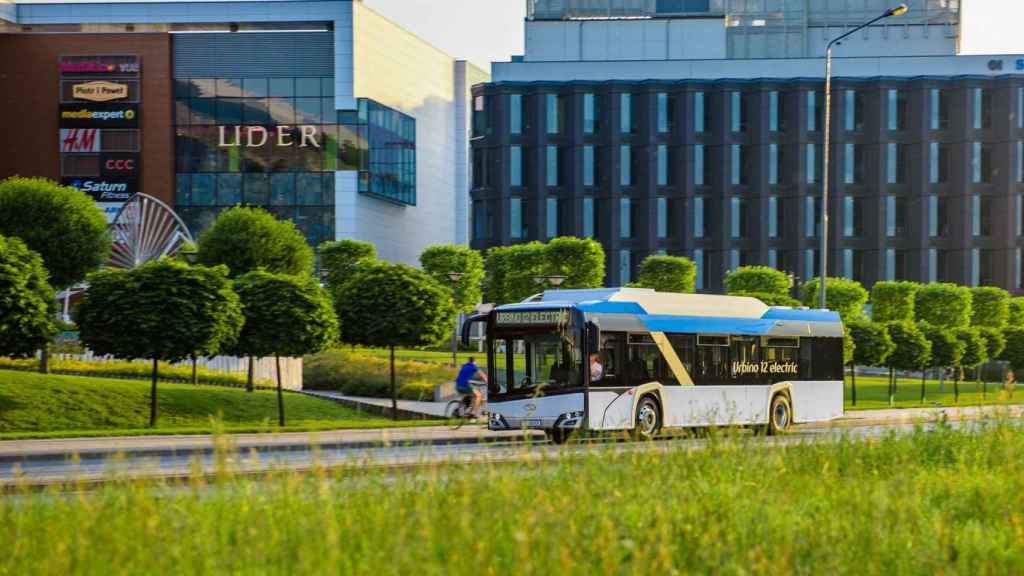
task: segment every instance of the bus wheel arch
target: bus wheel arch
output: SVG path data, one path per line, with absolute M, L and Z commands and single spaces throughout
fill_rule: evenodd
M 769 403 L 768 422 L 766 426 L 766 430 L 769 435 L 775 435 L 784 434 L 792 424 L 794 419 L 792 404 L 792 397 L 788 388 L 773 392 Z
M 640 395 L 637 400 L 634 417 L 634 425 L 632 431 L 633 439 L 644 440 L 653 439 L 664 425 L 664 408 L 659 394 L 655 390 Z

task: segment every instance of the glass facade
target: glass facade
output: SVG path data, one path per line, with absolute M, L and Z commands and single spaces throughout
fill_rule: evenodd
M 220 210 L 236 205 L 262 206 L 279 218 L 293 220 L 312 245 L 334 239 L 335 171 L 358 171 L 358 192 L 402 204 L 416 205 L 415 119 L 363 98 L 355 111 L 337 111 L 334 105 L 333 78 L 179 78 L 175 80 L 174 122 L 175 132 L 176 209 L 195 234 L 209 225 Z

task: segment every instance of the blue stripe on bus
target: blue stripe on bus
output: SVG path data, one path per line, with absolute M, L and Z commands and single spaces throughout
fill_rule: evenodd
M 763 315 L 762 319 L 783 320 L 796 320 L 812 322 L 840 322 L 840 317 L 838 313 L 830 310 L 808 309 L 771 308 Z
M 640 319 L 648 329 L 653 332 L 688 333 L 719 334 L 762 335 L 768 333 L 775 324 L 775 320 L 733 318 L 697 317 L 656 315 L 641 315 Z
M 598 301 L 594 302 L 582 302 L 576 306 L 585 312 L 592 313 L 633 314 L 636 315 L 642 315 L 646 313 L 643 307 L 634 302 L 610 301 Z

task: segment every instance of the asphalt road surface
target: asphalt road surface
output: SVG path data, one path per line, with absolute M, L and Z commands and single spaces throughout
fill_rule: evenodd
M 607 437 L 586 440 L 559 446 L 533 440 L 505 440 L 478 443 L 393 445 L 389 446 L 331 446 L 295 445 L 284 447 L 249 448 L 242 451 L 229 450 L 218 455 L 206 451 L 198 452 L 188 451 L 159 454 L 87 454 L 78 458 L 58 454 L 0 461 L 0 485 L 10 485 L 20 481 L 30 485 L 60 484 L 73 480 L 89 483 L 101 482 L 115 477 L 162 478 L 187 477 L 199 471 L 211 473 L 216 469 L 216 458 L 226 459 L 234 472 L 257 473 L 274 469 L 308 469 L 315 466 L 401 468 L 448 463 L 507 462 L 554 458 L 604 451 L 661 450 L 699 449 L 707 443 L 706 439 L 677 437 L 660 439 L 654 442 L 629 442 Z M 936 424 L 887 424 L 797 430 L 784 436 L 753 439 L 767 447 L 789 443 L 834 441 L 842 437 L 861 438 L 910 432 L 917 426 L 932 430 Z M 978 421 L 949 422 L 952 427 L 979 426 Z

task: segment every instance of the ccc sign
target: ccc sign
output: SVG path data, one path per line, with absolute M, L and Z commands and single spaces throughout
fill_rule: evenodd
M 139 173 L 140 165 L 139 154 L 123 153 L 121 154 L 105 154 L 101 156 L 101 174 L 104 176 L 134 176 Z

